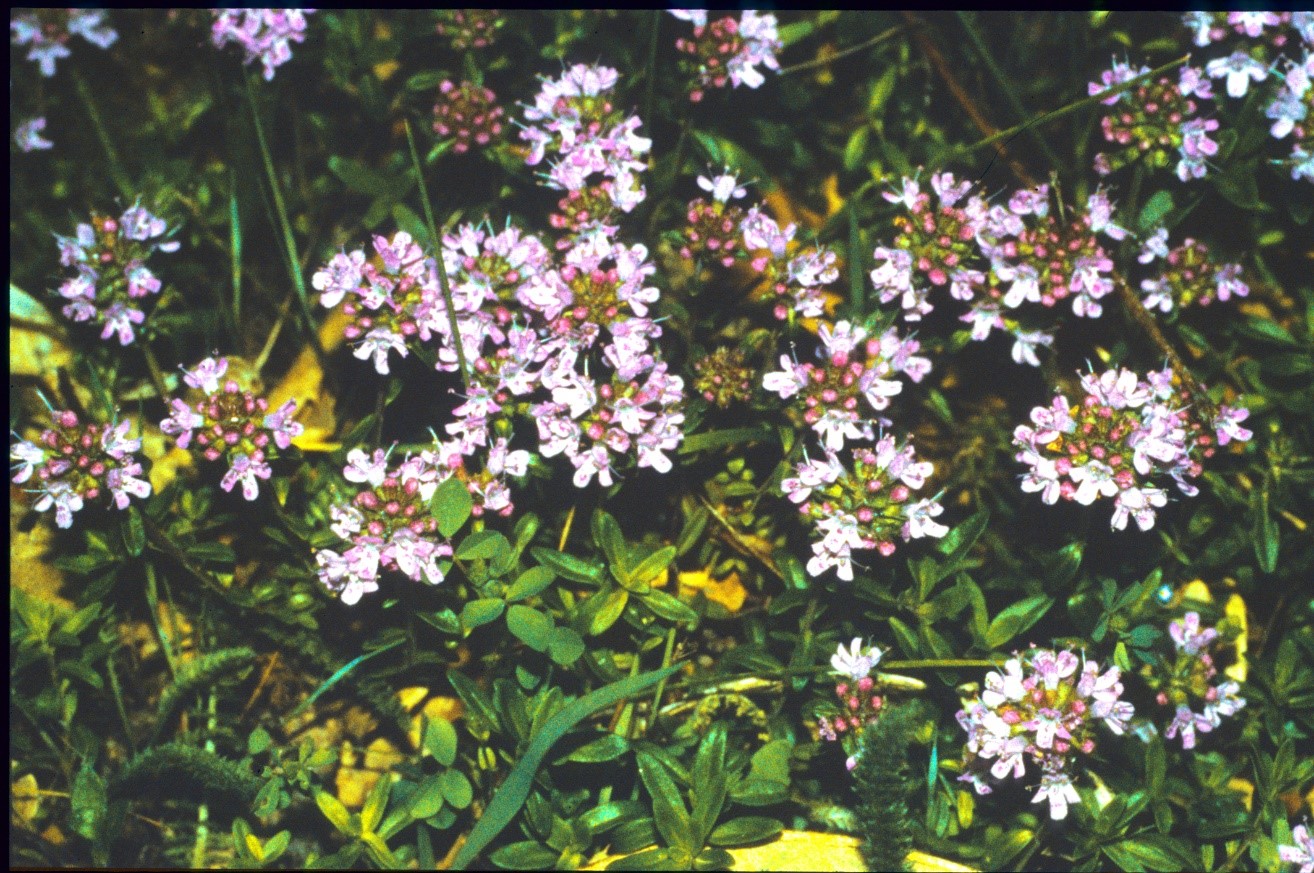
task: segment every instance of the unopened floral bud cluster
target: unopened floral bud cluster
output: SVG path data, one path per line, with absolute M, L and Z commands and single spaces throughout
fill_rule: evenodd
M 117 336 L 119 343 L 126 346 L 136 339 L 135 327 L 144 323 L 146 300 L 161 292 L 162 282 L 146 265 L 146 260 L 154 251 L 175 252 L 179 246 L 178 242 L 165 239 L 168 231 L 165 221 L 151 214 L 137 203 L 117 218 L 94 213 L 89 223 L 78 224 L 74 237 L 57 236 L 61 265 L 76 272 L 58 288 L 59 295 L 67 301 L 62 310 L 63 314 L 76 322 L 92 322 L 102 327 L 101 340 Z
M 1102 496 L 1114 498 L 1113 530 L 1124 530 L 1130 517 L 1142 531 L 1152 528 L 1157 510 L 1167 504 L 1169 492 L 1151 482 L 1170 476 L 1184 495 L 1194 496 L 1199 490 L 1189 481 L 1201 475 L 1201 459 L 1212 456 L 1216 446 L 1250 439 L 1252 433 L 1240 426 L 1249 410 L 1222 406 L 1211 422 L 1201 423 L 1188 395 L 1170 369 L 1149 373 L 1143 382 L 1134 372 L 1123 369 L 1083 375 L 1080 382 L 1086 396 L 1074 405 L 1061 393 L 1046 407 L 1033 408 L 1030 425 L 1019 425 L 1013 434 L 1017 460 L 1032 468 L 1021 478 L 1022 491 L 1039 492 L 1047 505 L 1062 499 L 1089 505 Z
M 445 37 L 453 51 L 486 48 L 495 42 L 499 30 L 505 25 L 505 19 L 497 9 L 449 9 L 440 11 L 436 31 L 441 36 Z
M 452 138 L 454 153 L 465 153 L 474 145 L 481 147 L 488 146 L 502 135 L 504 110 L 496 102 L 496 96 L 491 89 L 469 82 L 463 82 L 458 85 L 449 80 L 444 80 L 439 87 L 439 98 L 433 109 L 434 113 L 433 130 L 439 136 Z
M 877 691 L 876 680 L 870 675 L 884 653 L 874 646 L 864 648 L 862 638 L 854 638 L 847 649 L 842 643 L 831 659 L 832 670 L 843 678 L 834 686 L 839 709 L 830 715 L 818 716 L 818 731 L 821 739 L 832 742 L 840 741 L 848 755 L 846 766 L 850 771 L 856 767 L 859 744 L 864 729 L 881 715 L 885 707 L 884 699 Z
M 1198 733 L 1208 733 L 1219 727 L 1224 719 L 1237 713 L 1247 703 L 1240 695 L 1240 683 L 1228 678 L 1216 682 L 1219 672 L 1213 656 L 1223 641 L 1217 628 L 1202 628 L 1198 612 L 1188 612 L 1180 619 L 1169 623 L 1169 634 L 1174 646 L 1174 658 L 1164 671 L 1147 671 L 1147 679 L 1156 693 L 1156 703 L 1174 709 L 1173 718 L 1164 730 L 1164 736 L 1170 740 L 1180 736 L 1184 749 L 1195 748 Z
M 52 412 L 52 427 L 42 432 L 35 442 L 20 440 L 11 446 L 11 459 L 17 468 L 12 481 L 19 484 L 32 483 L 29 487 L 38 495 L 34 507 L 39 513 L 54 509 L 57 527 L 68 529 L 73 525 L 73 513 L 80 511 L 87 502 L 103 497 L 118 510 L 128 509 L 131 497 L 143 499 L 151 495 L 152 487 L 144 477 L 143 467 L 134 454 L 141 449 L 141 438 L 128 439 L 131 423 L 125 419 L 114 425 L 83 423 L 73 411 Z
M 1151 264 L 1164 260 L 1160 276 L 1142 281 L 1143 302 L 1147 309 L 1168 312 L 1193 306 L 1208 306 L 1216 301 L 1226 302 L 1233 297 L 1243 297 L 1249 295 L 1249 286 L 1241 277 L 1241 266 L 1235 263 L 1219 264 L 1210 257 L 1208 246 L 1188 236 L 1178 247 L 1168 249 L 1166 229 L 1160 229 L 1146 241 L 1138 260 L 1143 264 Z
M 259 482 L 270 478 L 273 473 L 268 461 L 276 455 L 275 449 L 287 450 L 305 428 L 293 418 L 297 403 L 290 399 L 274 412 L 268 412 L 268 401 L 241 387 L 234 378 L 225 378 L 229 362 L 224 358 L 207 358 L 190 371 L 184 371 L 184 382 L 202 396 L 191 403 L 175 397 L 171 402 L 171 415 L 159 424 L 163 432 L 174 437 L 178 448 L 193 446 L 208 461 L 224 461 L 229 466 L 219 485 L 229 492 L 240 482 L 245 500 L 255 500 L 259 494 Z
M 1124 690 L 1119 669 L 1114 666 L 1102 671 L 1098 663 L 1070 650 L 1035 649 L 1005 661 L 1003 672 L 987 672 L 984 691 L 957 713 L 957 720 L 968 735 L 965 751 L 966 772 L 959 779 L 972 783 L 978 795 L 992 792 L 991 780 L 1040 778 L 1032 803 L 1048 802 L 1051 819 L 1065 819 L 1070 804 L 1081 801 L 1072 782 L 1079 762 L 1096 750 L 1096 728 L 1101 724 L 1115 734 L 1124 734 L 1135 711 L 1131 703 L 1121 699 Z

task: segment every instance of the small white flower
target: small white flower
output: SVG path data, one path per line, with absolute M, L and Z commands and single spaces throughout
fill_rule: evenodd
M 864 651 L 862 647 L 862 638 L 855 636 L 848 649 L 841 643 L 831 659 L 832 669 L 839 674 L 857 680 L 867 677 L 872 669 L 878 664 L 883 654 L 881 650 L 874 646 L 869 647 Z

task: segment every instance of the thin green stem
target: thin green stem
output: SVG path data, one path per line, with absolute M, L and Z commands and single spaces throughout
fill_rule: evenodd
M 845 57 L 875 46 L 904 31 L 905 27 L 901 25 L 897 25 L 882 32 L 876 36 L 862 43 L 835 52 L 826 56 L 782 68 L 778 74 L 782 76 L 808 69 L 827 65 Z
M 643 119 L 652 122 L 655 93 L 656 65 L 658 46 L 658 38 L 663 14 L 662 10 L 652 10 L 651 15 L 650 35 L 648 56 L 646 66 L 645 98 Z
M 124 733 L 130 752 L 134 755 L 138 749 L 123 700 L 122 689 L 114 664 L 113 652 L 106 659 L 106 669 L 109 677 L 111 690 L 115 701 L 116 709 L 121 721 Z
M 241 323 L 242 250 L 242 237 L 236 187 L 236 173 L 234 169 L 230 174 L 230 257 L 232 284 L 232 298 L 230 308 L 230 314 L 235 332 Z
M 410 153 L 434 252 L 441 292 L 448 316 L 450 329 L 463 384 L 469 387 L 470 381 L 448 276 L 446 271 L 442 250 L 442 242 L 439 236 L 412 131 L 408 119 L 405 126 Z
M 169 392 L 163 372 L 157 359 L 149 345 L 144 340 L 139 345 L 142 351 L 152 383 L 156 390 L 162 402 L 168 403 Z
M 85 107 L 97 137 L 106 155 L 112 179 L 124 200 L 133 200 L 136 196 L 136 192 L 123 166 L 118 153 L 100 115 L 90 88 L 80 72 L 75 68 L 72 73 L 76 89 Z
M 322 365 L 325 356 L 311 312 L 304 277 L 301 270 L 291 224 L 278 181 L 271 154 L 263 130 L 251 80 L 248 76 L 245 80 L 247 98 L 268 183 L 270 187 L 276 214 L 283 238 L 288 271 L 298 297 L 307 335 Z
M 974 20 L 967 12 L 959 11 L 956 14 L 975 50 L 998 87 L 1003 93 L 1010 107 L 1018 118 L 1025 119 L 1031 115 L 1023 104 L 1013 82 L 998 65 L 987 43 L 982 37 Z M 1046 139 L 1033 126 L 1025 128 L 1052 167 L 1062 166 L 1062 161 Z
M 668 629 L 661 667 L 665 668 L 671 664 L 674 650 L 676 628 L 672 627 Z M 668 680 L 664 678 L 658 682 L 651 707 L 652 718 L 649 723 L 649 727 L 654 726 L 660 707 L 660 703 Z
M 1188 61 L 1190 56 L 1186 55 L 1160 67 L 1088 97 L 1043 114 L 1037 117 L 991 135 L 970 145 L 964 146 L 950 153 L 946 160 L 971 153 L 1000 141 L 1010 139 L 1029 127 L 1052 121 L 1104 100 L 1111 96 L 1131 89 Z

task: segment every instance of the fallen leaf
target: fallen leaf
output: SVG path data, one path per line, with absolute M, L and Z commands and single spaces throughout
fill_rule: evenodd
M 746 598 L 746 591 L 737 573 L 733 572 L 723 580 L 714 580 L 706 570 L 679 573 L 679 593 L 681 597 L 692 597 L 700 590 L 708 600 L 721 604 L 729 613 L 735 613 L 741 608 Z

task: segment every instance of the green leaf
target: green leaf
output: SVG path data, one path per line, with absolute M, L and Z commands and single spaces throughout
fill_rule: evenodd
M 1146 236 L 1162 225 L 1164 219 L 1174 208 L 1174 201 L 1172 192 L 1165 190 L 1157 192 L 1148 198 L 1138 217 L 1137 222 L 1140 232 Z
M 558 853 L 532 840 L 528 840 L 509 844 L 498 849 L 490 855 L 489 860 L 499 867 L 512 870 L 552 870 L 558 859 Z
M 686 437 L 677 450 L 678 454 L 684 455 L 715 448 L 758 442 L 779 443 L 775 430 L 762 426 L 753 426 L 696 433 Z
M 608 864 L 605 870 L 612 871 L 679 870 L 688 868 L 678 863 L 677 852 L 667 848 L 652 848 L 638 853 L 619 858 Z
M 360 664 L 367 660 L 399 646 L 406 641 L 406 637 L 401 637 L 376 650 L 361 655 L 349 662 L 337 671 L 323 683 L 304 701 L 295 708 L 289 717 L 299 714 L 307 709 L 326 691 L 340 681 Z
M 1171 871 L 1199 869 L 1199 859 L 1179 840 L 1158 833 L 1145 833 L 1138 836 L 1102 846 L 1101 850 L 1121 869 L 1127 871 Z
M 452 807 L 459 810 L 467 808 L 473 800 L 473 788 L 465 775 L 455 768 L 443 772 L 438 778 L 443 796 Z
M 1272 573 L 1276 571 L 1280 542 L 1279 529 L 1268 509 L 1269 500 L 1267 488 L 1255 491 L 1252 497 L 1252 513 L 1254 520 L 1254 526 L 1252 536 L 1256 558 L 1261 569 L 1266 573 Z
M 678 599 L 657 589 L 653 589 L 640 597 L 644 604 L 660 617 L 669 621 L 682 623 L 697 622 L 699 618 L 697 613 Z
M 282 855 L 289 845 L 291 837 L 291 833 L 287 829 L 277 833 L 266 842 L 264 846 L 264 863 L 271 863 L 275 861 Z
M 1047 595 L 1034 595 L 1006 607 L 991 621 L 985 635 L 985 641 L 988 648 L 996 649 L 1028 629 L 1043 617 L 1053 604 L 1055 600 Z
M 411 91 L 427 91 L 436 90 L 447 77 L 440 71 L 423 71 L 413 75 L 405 82 L 404 89 Z
M 625 579 L 617 580 L 630 589 L 638 586 L 648 586 L 664 574 L 676 556 L 676 547 L 668 546 L 657 550 L 645 558 L 627 573 Z
M 441 777 L 445 774 L 440 773 L 427 777 L 421 781 L 412 794 L 408 801 L 408 815 L 415 820 L 424 820 L 440 812 L 445 803 L 443 795 Z
M 604 568 L 564 553 L 542 547 L 532 547 L 530 551 L 537 561 L 552 568 L 560 575 L 569 580 L 583 584 L 596 586 L 601 583 L 605 572 Z
M 982 509 L 951 530 L 936 543 L 936 549 L 949 557 L 948 563 L 951 565 L 961 561 L 983 533 L 988 525 L 990 515 L 988 510 Z
M 502 613 L 506 605 L 501 598 L 485 598 L 467 602 L 461 610 L 461 623 L 467 633 L 475 628 L 496 620 Z
M 95 841 L 100 838 L 108 809 L 106 782 L 91 766 L 89 762 L 84 762 L 74 779 L 70 796 L 70 825 L 75 832 L 88 839 Z
M 692 854 L 702 847 L 696 844 L 692 820 L 676 785 L 664 767 L 657 758 L 645 749 L 639 749 L 635 752 L 640 775 L 652 799 L 653 816 L 658 830 L 668 845 Z
M 348 836 L 356 836 L 359 832 L 358 828 L 352 823 L 350 814 L 346 807 L 333 795 L 320 789 L 315 795 L 316 802 L 323 814 L 338 831 Z
M 465 484 L 453 476 L 440 484 L 433 494 L 429 505 L 431 514 L 437 519 L 439 534 L 450 538 L 463 526 L 470 515 L 473 507 L 473 500 Z
M 547 720 L 531 741 L 522 758 L 515 764 L 470 832 L 466 842 L 453 861 L 454 869 L 463 869 L 480 854 L 515 817 L 529 795 L 535 775 L 546 754 L 557 741 L 580 722 L 599 710 L 606 709 L 646 689 L 681 669 L 680 665 L 673 665 L 612 683 L 568 703 Z
M 536 651 L 543 652 L 547 650 L 554 624 L 550 617 L 530 607 L 515 603 L 507 609 L 507 628 L 514 636 Z
M 514 602 L 538 594 L 550 585 L 556 577 L 554 570 L 548 566 L 537 566 L 528 569 L 519 575 L 515 581 L 506 591 L 505 598 L 508 602 Z
M 614 573 L 620 578 L 628 574 L 627 562 L 628 550 L 618 524 L 612 515 L 598 508 L 592 516 L 592 532 L 595 543 L 603 552 Z
M 424 748 L 442 767 L 450 767 L 455 762 L 458 746 L 458 737 L 455 729 L 449 721 L 439 718 L 427 719 L 423 741 Z
M 1252 338 L 1286 346 L 1294 346 L 1298 345 L 1294 337 L 1283 327 L 1272 319 L 1255 317 L 1248 317 L 1237 325 L 1238 331 Z
M 382 820 L 387 804 L 393 782 L 390 774 L 385 773 L 376 782 L 373 788 L 367 796 L 361 811 L 361 828 L 363 833 L 375 833 Z
M 138 557 L 143 553 L 146 543 L 146 535 L 143 521 L 140 510 L 135 504 L 130 504 L 121 525 L 123 540 L 128 553 L 133 557 Z
M 576 631 L 569 627 L 559 626 L 553 629 L 548 641 L 548 652 L 553 661 L 562 666 L 569 666 L 575 663 L 583 654 L 586 647 L 584 641 Z
M 589 602 L 590 607 L 594 599 L 598 599 L 598 605 L 592 609 L 592 617 L 589 623 L 588 633 L 592 636 L 596 636 L 604 632 L 618 620 L 624 611 L 629 599 L 629 592 L 622 588 L 616 588 L 593 595 Z
M 757 816 L 749 816 L 736 818 L 722 824 L 712 831 L 709 840 L 713 846 L 736 847 L 765 842 L 776 839 L 783 832 L 783 825 L 775 819 Z
M 248 753 L 253 756 L 258 755 L 269 749 L 273 742 L 271 735 L 263 727 L 256 727 L 248 737 L 247 745 Z
M 486 559 L 492 559 L 501 554 L 509 553 L 510 545 L 505 536 L 495 531 L 486 530 L 469 534 L 455 550 L 455 557 L 459 559 L 468 560 L 481 558 Z
M 624 737 L 611 733 L 605 733 L 597 739 L 585 744 L 567 755 L 553 763 L 571 762 L 578 763 L 601 763 L 614 760 L 629 751 L 631 745 Z
M 717 721 L 702 740 L 696 754 L 691 774 L 694 793 L 692 819 L 694 844 L 699 847 L 706 843 L 724 806 L 727 793 L 727 775 L 725 770 L 726 738 L 724 724 Z

